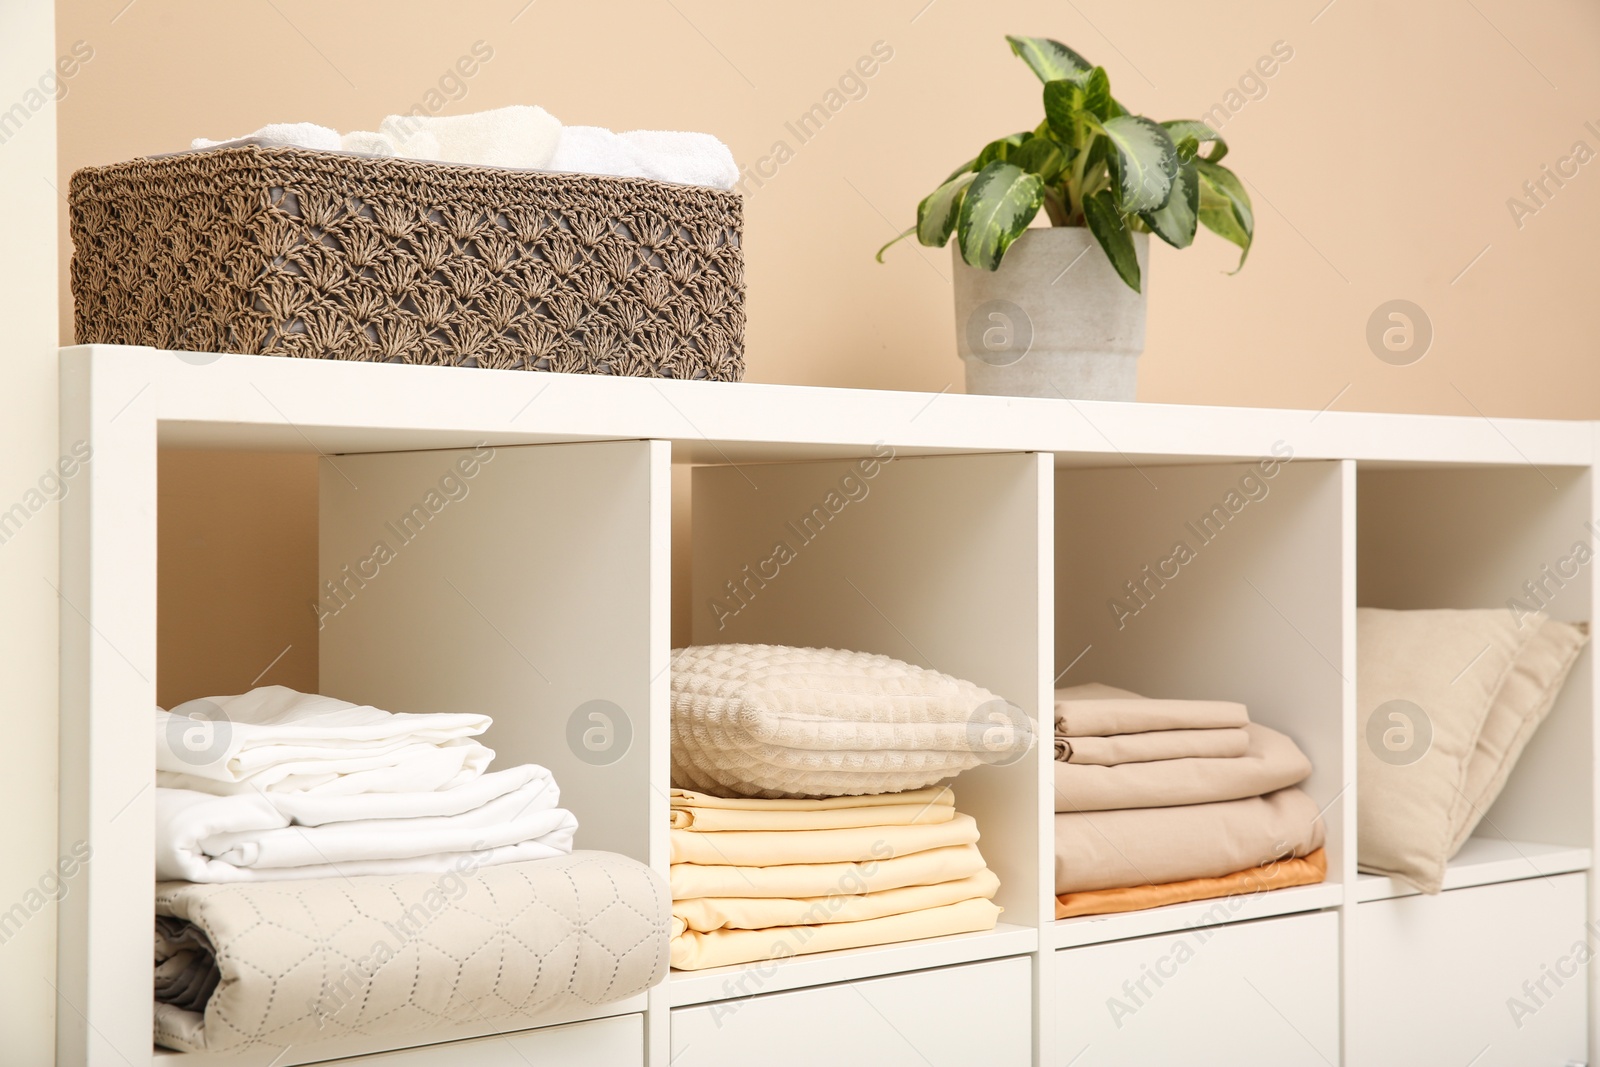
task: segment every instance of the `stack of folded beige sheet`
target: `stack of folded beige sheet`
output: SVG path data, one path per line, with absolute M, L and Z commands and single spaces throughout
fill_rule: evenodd
M 1000 885 L 977 849 L 979 834 L 973 818 L 955 811 L 953 792 L 946 786 L 897 793 L 817 799 L 722 798 L 676 788 L 671 798 L 672 967 L 689 970 L 776 959 L 796 955 L 992 929 L 1001 910 L 991 900 Z
M 1244 704 L 1220 701 L 1147 699 L 1129 691 L 1095 684 L 1056 691 L 1055 785 L 1057 918 L 1115 912 L 1320 882 L 1325 877 L 1324 828 L 1316 802 L 1295 786 L 1311 775 L 1311 763 L 1288 736 L 1250 721 Z

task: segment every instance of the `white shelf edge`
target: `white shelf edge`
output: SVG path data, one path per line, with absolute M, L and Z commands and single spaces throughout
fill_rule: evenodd
M 923 939 L 886 945 L 790 957 L 780 960 L 695 971 L 673 971 L 667 980 L 669 1006 L 677 1007 L 741 999 L 756 995 L 812 987 L 1032 953 L 1040 946 L 1037 929 L 1000 923 L 994 930 Z
M 736 462 L 852 456 L 883 440 L 905 455 L 971 452 L 1050 452 L 1061 461 L 1173 462 L 1255 460 L 1281 440 L 1293 446 L 1296 459 L 1343 459 L 1392 464 L 1588 466 L 1595 450 L 1592 429 L 1580 421 L 1101 402 L 745 383 L 720 383 L 169 352 L 147 348 L 94 345 L 62 349 L 67 374 L 85 370 L 105 389 L 112 410 L 149 386 L 163 444 L 172 447 L 339 453 L 563 441 L 648 438 L 673 440 L 691 462 Z
M 1339 906 L 1344 900 L 1343 885 L 1325 882 L 1314 885 L 1293 887 L 1252 894 L 1188 902 L 1130 912 L 1056 920 L 1046 929 L 1045 940 L 1049 948 L 1058 950 L 1168 933 L 1175 933 L 1294 913 L 1316 911 Z
M 1447 867 L 1442 889 L 1446 891 L 1554 875 L 1587 871 L 1592 865 L 1592 852 L 1587 848 L 1485 838 L 1470 838 Z M 1354 895 L 1356 903 L 1364 903 L 1420 895 L 1418 890 L 1386 876 L 1362 873 L 1358 877 Z

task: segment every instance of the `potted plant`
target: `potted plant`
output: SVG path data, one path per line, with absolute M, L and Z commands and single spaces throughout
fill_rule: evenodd
M 1253 238 L 1251 201 L 1238 177 L 1220 163 L 1228 148 L 1216 130 L 1195 119 L 1159 123 L 1129 112 L 1112 96 L 1106 71 L 1054 39 L 1008 36 L 1009 45 L 1043 82 L 1044 120 L 1036 128 L 992 141 L 919 203 L 916 224 L 878 250 L 878 262 L 893 243 L 913 233 L 924 246 L 939 247 L 956 237 L 953 254 L 958 351 L 966 364 L 967 392 L 1132 401 L 1136 387 L 1136 363 L 1144 344 L 1149 232 L 1177 248 L 1190 246 L 1200 224 L 1241 248 L 1241 268 Z M 1042 207 L 1052 226 L 1029 228 Z

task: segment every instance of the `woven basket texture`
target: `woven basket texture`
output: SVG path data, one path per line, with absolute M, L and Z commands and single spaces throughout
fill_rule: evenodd
M 740 198 L 731 192 L 640 179 L 508 170 L 247 145 L 82 169 L 71 179 L 72 286 L 77 342 L 128 344 L 189 351 L 734 381 L 743 378 L 744 297 Z

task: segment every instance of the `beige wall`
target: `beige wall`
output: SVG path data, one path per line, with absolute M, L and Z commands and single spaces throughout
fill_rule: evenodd
M 158 532 L 159 543 L 157 700 L 163 708 L 200 697 L 242 692 L 256 685 L 279 684 L 314 692 L 318 685 L 318 632 L 310 604 L 316 599 L 317 515 L 317 457 L 310 455 L 164 452 L 159 463 Z
M 0 164 L 0 186 L 8 210 L 0 264 L 0 322 L 4 322 L 3 380 L 0 384 L 0 578 L 0 675 L 5 681 L 5 773 L 0 776 L 0 808 L 11 814 L 0 828 L 0 995 L 6 1027 L 0 1062 L 41 1064 L 53 1062 L 55 1003 L 53 991 L 56 925 L 55 893 L 41 893 L 41 880 L 56 873 L 57 845 L 57 633 L 58 537 L 56 464 L 62 453 L 57 440 L 55 236 L 55 104 L 38 86 L 57 61 L 51 4 L 41 0 L 0 2 Z
M 953 344 L 949 252 L 902 244 L 881 267 L 871 259 L 880 242 L 911 220 L 917 199 L 986 140 L 1038 122 L 1039 86 L 1001 40 L 1006 31 L 1054 35 L 1107 66 L 1124 103 L 1159 118 L 1194 117 L 1224 103 L 1233 163 L 1253 187 L 1260 236 L 1245 271 L 1230 278 L 1231 248 L 1207 234 L 1185 254 L 1156 245 L 1141 398 L 1149 401 L 1600 418 L 1600 372 L 1591 325 L 1600 206 L 1600 162 L 1588 165 L 1535 214 L 1515 223 L 1506 201 L 1581 139 L 1600 151 L 1600 8 L 1585 0 L 1551 0 L 1533 11 L 1505 0 L 1306 3 L 1059 3 L 902 0 L 874 5 L 832 0 L 780 7 L 694 0 L 581 3 L 547 0 L 442 5 L 435 2 L 218 4 L 201 0 L 64 0 L 59 6 L 58 48 L 92 47 L 61 106 L 60 183 L 77 167 L 183 148 L 191 137 L 239 135 L 269 121 L 310 120 L 355 130 L 427 99 L 478 40 L 494 50 L 446 113 L 538 101 L 567 123 L 711 130 L 729 143 L 742 166 L 756 166 L 782 139 L 794 153 L 770 179 L 747 185 L 748 366 L 753 381 L 932 390 L 962 387 Z M 162 635 L 275 587 L 280 593 L 235 641 L 201 625 L 207 657 L 164 655 L 160 686 L 166 696 L 238 687 L 263 666 L 262 651 L 310 640 L 299 589 L 314 564 L 311 467 L 297 464 L 250 502 L 193 460 L 194 483 L 179 497 L 163 485 Z M 224 591 L 180 545 L 191 535 L 255 544 L 265 515 L 285 518 L 292 539 L 253 559 L 250 586 Z M 1377 360 L 1364 337 L 1376 306 L 1399 297 L 1421 305 L 1436 333 L 1425 359 L 1400 368 Z M 785 125 L 821 101 L 880 40 L 893 57 L 804 145 Z M 1294 53 L 1270 78 L 1250 83 L 1251 67 L 1281 41 Z M 314 678 L 310 659 L 281 664 L 289 680 Z M 62 304 L 62 337 L 71 339 L 70 303 Z
M 495 49 L 452 112 L 534 100 L 568 123 L 711 130 L 729 143 L 741 164 L 755 164 L 806 110 L 880 39 L 895 53 L 868 86 L 748 200 L 749 372 L 758 381 L 937 390 L 961 378 L 953 353 L 948 252 L 899 247 L 884 267 L 871 262 L 876 246 L 911 218 L 917 198 L 986 139 L 1036 124 L 1039 86 L 1000 40 L 1005 31 L 1052 34 L 1107 66 L 1121 100 L 1156 117 L 1195 116 L 1219 101 L 1279 39 L 1295 54 L 1225 125 L 1236 165 L 1255 188 L 1260 240 L 1243 274 L 1228 278 L 1229 250 L 1209 234 L 1185 254 L 1157 248 L 1140 397 L 1157 401 L 1312 407 L 1356 409 L 1585 417 L 1600 415 L 1600 372 L 1589 312 L 1600 218 L 1600 162 L 1587 167 L 1518 231 L 1505 201 L 1581 138 L 1600 151 L 1600 64 L 1600 8 L 1587 0 L 1551 0 L 1531 8 L 1504 0 L 1337 0 L 1312 21 L 1322 3 L 990 2 L 906 0 L 866 4 L 829 0 L 778 6 L 690 0 L 594 3 L 548 0 L 440 5 L 436 2 L 219 4 L 200 0 L 140 0 L 111 21 L 127 0 L 68 0 L 60 5 L 59 43 L 87 40 L 96 49 L 62 106 L 61 171 L 185 146 L 191 136 L 240 134 L 268 121 L 310 119 L 349 130 L 418 102 L 478 39 Z M 1436 326 L 1432 351 L 1413 367 L 1386 366 L 1365 347 L 1364 326 L 1376 305 L 1397 297 L 1420 303 Z

